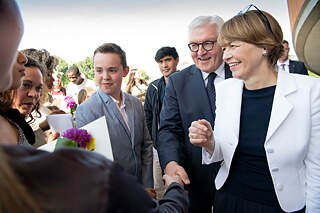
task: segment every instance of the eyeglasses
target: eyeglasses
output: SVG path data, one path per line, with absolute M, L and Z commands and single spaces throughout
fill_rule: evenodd
M 268 29 L 270 32 L 272 36 L 274 36 L 273 33 L 270 23 L 268 19 L 265 14 L 254 5 L 252 4 L 249 5 L 239 12 L 238 15 L 239 16 L 243 15 L 250 10 L 251 7 L 253 7 L 257 10 L 260 15 L 262 15 L 262 19 L 264 23 L 268 28 Z
M 208 51 L 212 50 L 216 42 L 217 41 L 204 41 L 206 42 L 199 43 L 195 43 L 193 42 L 188 44 L 189 50 L 190 48 L 190 51 L 194 52 L 198 52 L 200 44 L 204 50 Z

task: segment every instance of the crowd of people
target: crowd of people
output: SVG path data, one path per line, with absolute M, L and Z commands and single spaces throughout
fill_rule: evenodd
M 147 83 L 138 70 L 129 70 L 125 50 L 116 43 L 103 43 L 93 51 L 94 80 L 87 79 L 76 65 L 69 67 L 66 73 L 69 83 L 64 87 L 61 82 L 62 74 L 55 70 L 59 60 L 44 49 L 38 50 L 33 48 L 17 51 L 23 32 L 23 22 L 17 2 L 10 0 L 0 0 L 0 27 L 5 30 L 0 32 L 0 122 L 2 139 L 0 143 L 0 212 L 167 212 L 212 213 L 255 212 L 259 213 L 280 212 L 320 212 L 320 80 L 309 76 L 303 62 L 290 60 L 288 56 L 289 44 L 283 37 L 280 25 L 272 15 L 259 9 L 254 5 L 250 5 L 226 22 L 219 15 L 195 17 L 188 26 L 188 46 L 194 64 L 182 70 L 177 70 L 179 55 L 175 47 L 165 46 L 159 48 L 154 57 L 162 77 Z M 51 131 L 47 121 L 47 115 L 73 112 L 68 109 L 66 99 L 75 101 L 74 112 L 75 127 L 80 128 L 102 117 L 106 118 L 114 161 L 110 161 L 99 154 L 81 149 L 63 148 L 51 153 L 35 149 L 56 139 L 61 135 Z M 122 90 L 125 76 L 129 76 L 126 88 Z

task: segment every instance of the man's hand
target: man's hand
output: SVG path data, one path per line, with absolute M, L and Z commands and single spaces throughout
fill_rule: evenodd
M 145 188 L 146 191 L 151 198 L 155 199 L 157 194 L 156 193 L 155 189 L 153 188 Z
M 179 178 L 181 177 L 177 175 L 171 176 L 167 174 L 165 174 L 162 179 L 165 181 L 165 187 L 168 188 L 171 184 L 171 183 L 175 182 L 180 184 L 183 185 L 184 185 L 184 184 L 181 178 Z
M 182 180 L 184 184 L 189 184 L 190 182 L 189 178 L 186 172 L 183 167 L 179 166 L 176 161 L 170 161 L 166 166 L 165 170 L 165 174 L 166 174 L 172 177 L 179 176 L 180 179 Z
M 190 127 L 189 128 L 189 137 L 190 143 L 191 143 L 196 146 L 204 147 L 210 154 L 212 154 L 214 149 L 214 144 L 212 130 L 211 124 L 207 121 L 203 119 L 200 120 L 192 122 Z

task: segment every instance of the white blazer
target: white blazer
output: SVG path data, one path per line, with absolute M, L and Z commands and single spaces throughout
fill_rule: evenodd
M 301 209 L 306 205 L 307 212 L 320 212 L 320 79 L 302 75 L 294 74 L 290 74 L 283 71 L 279 71 L 270 120 L 264 147 L 277 198 L 283 210 L 289 212 Z M 208 164 L 214 162 L 224 160 L 216 177 L 215 182 L 216 188 L 220 189 L 225 182 L 228 176 L 233 156 L 238 143 L 239 137 L 240 114 L 243 88 L 244 84 L 242 80 L 233 78 L 220 83 L 216 88 L 217 97 L 216 102 L 216 116 L 214 136 L 215 148 L 212 156 L 203 148 L 202 153 L 203 163 Z

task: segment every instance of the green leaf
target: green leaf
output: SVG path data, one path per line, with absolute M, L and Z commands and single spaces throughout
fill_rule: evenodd
M 67 138 L 59 137 L 56 144 L 55 149 L 63 147 L 78 147 L 79 144 L 78 143 L 71 140 Z

